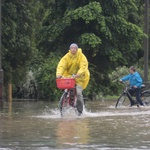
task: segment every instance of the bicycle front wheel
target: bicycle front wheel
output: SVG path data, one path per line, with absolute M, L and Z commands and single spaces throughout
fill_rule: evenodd
M 124 92 L 118 99 L 115 107 L 117 108 L 122 107 L 127 96 L 126 92 L 125 94 Z
M 141 98 L 141 99 L 144 104 L 145 105 L 149 106 L 150 104 L 150 91 L 144 91 L 143 93 L 142 91 Z
M 69 101 L 67 95 L 67 93 L 63 93 L 60 99 L 59 106 L 60 111 L 61 115 L 62 117 L 68 108 L 69 106 Z

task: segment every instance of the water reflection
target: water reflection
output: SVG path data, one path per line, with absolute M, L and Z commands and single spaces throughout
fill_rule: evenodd
M 60 121 L 56 130 L 57 142 L 63 144 L 75 145 L 76 144 L 87 144 L 89 139 L 89 135 L 88 120 L 84 119 L 85 120 L 72 120 L 69 119 Z
M 78 150 L 83 150 L 116 149 L 150 149 L 150 107 L 140 108 L 134 107 L 132 108 L 126 107 L 119 109 L 114 109 L 115 101 L 106 101 L 105 103 L 100 101 L 96 101 L 92 102 L 86 102 L 86 108 L 83 115 L 79 117 L 71 110 L 69 112 L 65 117 L 61 118 L 58 108 L 57 109 L 58 103 L 40 102 L 14 102 L 9 104 L 5 103 L 4 111 L 0 113 L 0 150 L 52 150 L 50 149 L 57 150 L 69 149 Z
M 8 113 L 10 117 L 12 114 L 12 101 L 9 101 L 8 104 Z

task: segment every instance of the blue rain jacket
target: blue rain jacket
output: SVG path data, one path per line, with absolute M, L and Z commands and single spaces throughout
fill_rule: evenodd
M 130 85 L 131 87 L 136 86 L 139 88 L 141 88 L 141 86 L 143 82 L 143 81 L 139 73 L 137 72 L 132 73 L 134 74 L 129 74 L 126 76 L 120 79 L 123 81 L 125 81 L 129 80 Z

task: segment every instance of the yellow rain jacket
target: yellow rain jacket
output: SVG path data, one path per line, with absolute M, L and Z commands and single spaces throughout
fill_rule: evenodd
M 84 54 L 83 54 L 81 49 L 79 48 L 74 56 L 73 54 L 72 54 L 70 50 L 69 51 L 65 56 L 61 58 L 60 62 L 58 64 L 56 72 L 56 76 L 59 76 L 70 77 L 74 74 L 77 75 L 75 74 L 80 74 L 80 77 L 76 78 L 75 77 L 76 83 L 76 84 L 81 86 L 84 90 L 87 86 L 90 78 L 90 74 L 88 68 L 88 63 L 87 59 Z

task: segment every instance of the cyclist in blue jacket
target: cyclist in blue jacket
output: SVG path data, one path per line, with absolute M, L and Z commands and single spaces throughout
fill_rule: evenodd
M 130 101 L 131 105 L 132 106 L 136 104 L 137 104 L 138 107 L 139 105 L 143 106 L 143 103 L 140 98 L 140 94 L 141 86 L 143 81 L 139 73 L 137 72 L 136 71 L 135 67 L 133 66 L 132 65 L 129 69 L 130 72 L 131 73 L 126 76 L 120 79 L 120 82 L 125 81 L 129 81 L 129 82 L 131 89 L 130 87 L 129 92 L 131 96 L 130 96 L 128 95 L 127 95 Z M 132 98 L 132 97 L 135 92 L 135 94 L 137 102 L 135 102 Z

